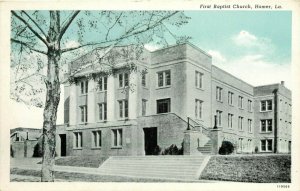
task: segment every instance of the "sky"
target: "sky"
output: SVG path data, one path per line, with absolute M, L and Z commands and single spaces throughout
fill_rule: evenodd
M 292 16 L 290 11 L 196 11 L 189 11 L 184 13 L 190 17 L 189 23 L 181 28 L 176 30 L 176 35 L 186 35 L 191 37 L 190 42 L 211 55 L 213 64 L 254 86 L 276 83 L 280 83 L 280 81 L 285 81 L 286 87 L 291 88 L 291 18 Z M 24 127 L 41 128 L 43 120 L 43 109 L 39 109 L 11 101 L 11 106 L 15 112 L 14 116 L 16 120 L 11 120 L 11 128 L 20 127 Z M 63 124 L 63 107 L 61 102 L 59 107 L 57 124 Z M 78 44 L 78 42 L 70 41 L 70 45 Z M 149 45 L 148 48 L 154 50 L 156 47 Z M 61 95 L 63 98 L 63 90 Z

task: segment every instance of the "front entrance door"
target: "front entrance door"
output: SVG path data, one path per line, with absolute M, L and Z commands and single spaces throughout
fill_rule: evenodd
M 59 137 L 60 135 L 61 149 L 61 155 L 59 156 L 66 156 L 66 134 L 60 134 Z
M 146 128 L 142 129 L 144 130 L 144 138 L 145 144 L 144 142 L 145 148 L 145 154 L 148 155 L 154 155 L 155 148 L 157 147 L 157 128 L 155 127 L 151 127 L 153 128 Z

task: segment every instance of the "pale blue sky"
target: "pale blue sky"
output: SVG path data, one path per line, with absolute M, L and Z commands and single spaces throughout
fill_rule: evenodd
M 230 57 L 235 57 L 245 53 L 245 50 L 235 46 L 230 38 L 243 30 L 261 38 L 266 38 L 270 40 L 273 46 L 275 46 L 274 54 L 268 55 L 270 60 L 275 59 L 283 59 L 286 61 L 290 61 L 291 51 L 291 11 L 215 11 L 190 11 L 185 13 L 192 18 L 188 24 L 179 31 L 186 34 L 188 34 L 193 37 L 192 42 L 205 50 L 218 49 Z

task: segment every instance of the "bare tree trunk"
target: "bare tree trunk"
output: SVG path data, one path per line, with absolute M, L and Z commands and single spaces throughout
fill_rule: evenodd
M 61 55 L 60 44 L 58 39 L 60 30 L 60 26 L 59 11 L 50 11 L 50 26 L 48 34 L 48 39 L 49 43 L 47 55 L 48 59 L 47 78 L 45 82 L 47 90 L 45 106 L 44 110 L 43 135 L 43 150 L 42 173 L 41 182 L 54 182 L 54 168 L 55 160 L 56 132 L 56 128 L 57 110 L 60 99 L 60 92 L 59 69 L 58 65 Z

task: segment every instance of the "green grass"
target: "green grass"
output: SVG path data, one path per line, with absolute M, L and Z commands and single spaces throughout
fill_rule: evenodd
M 62 166 L 71 166 L 84 167 L 97 168 L 109 157 L 103 157 L 88 155 L 84 156 L 71 156 L 59 158 L 55 160 L 55 165 Z M 37 163 L 40 164 L 41 164 L 41 162 Z
M 291 155 L 242 155 L 244 156 L 235 155 L 233 156 L 212 156 L 210 160 L 205 168 L 202 173 L 200 179 L 215 180 L 229 181 L 246 182 L 269 183 L 291 183 Z

